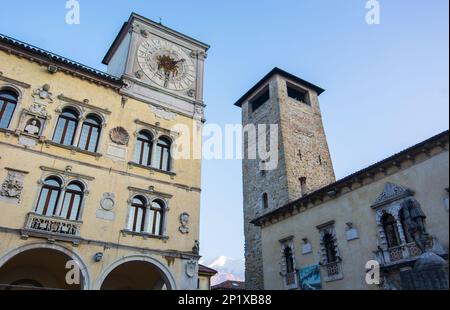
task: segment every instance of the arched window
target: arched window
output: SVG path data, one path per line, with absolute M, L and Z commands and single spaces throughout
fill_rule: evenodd
M 263 209 L 267 209 L 269 207 L 268 194 L 266 193 L 264 193 L 262 197 L 263 207 Z
M 74 140 L 75 131 L 78 124 L 78 120 L 79 116 L 75 110 L 69 109 L 64 109 L 62 113 L 59 117 L 56 128 L 54 133 L 53 140 L 54 142 L 65 145 L 72 145 Z
M 158 141 L 156 149 L 156 168 L 166 171 L 170 171 L 170 163 L 171 159 L 170 150 L 171 143 L 170 142 L 167 138 L 160 138 Z
M 83 123 L 79 142 L 78 146 L 82 149 L 91 152 L 96 152 L 98 147 L 98 143 L 100 134 L 102 121 L 97 116 L 93 115 L 88 115 L 86 119 Z
M 18 95 L 14 92 L 9 90 L 4 90 L 0 91 L 0 128 L 4 128 L 5 129 L 9 127 L 13 114 L 16 108 L 18 99 Z
M 128 229 L 131 231 L 138 232 L 144 232 L 145 230 L 146 202 L 144 198 L 140 196 L 137 196 L 133 198 L 129 215 Z
M 65 192 L 64 199 L 60 215 L 58 216 L 74 221 L 79 220 L 81 205 L 83 197 L 84 187 L 81 183 L 77 182 L 71 182 L 67 187 Z
M 391 214 L 385 213 L 382 218 L 382 223 L 388 245 L 389 248 L 394 247 L 400 245 L 399 237 L 396 220 L 395 219 Z
M 284 256 L 286 267 L 286 273 L 292 273 L 295 271 L 294 268 L 294 259 L 292 250 L 290 246 L 286 246 L 284 250 Z
M 62 183 L 58 178 L 54 177 L 50 177 L 45 180 L 41 190 L 40 194 L 36 208 L 36 213 L 47 216 L 51 216 L 55 215 L 56 209 L 61 191 L 61 187 Z
M 158 200 L 152 202 L 150 210 L 149 219 L 149 232 L 154 235 L 162 235 L 162 226 L 163 214 L 164 206 L 163 202 L 162 202 Z
M 328 233 L 324 235 L 323 240 L 324 246 L 326 253 L 327 263 L 332 263 L 337 261 L 337 255 L 335 247 L 334 240 L 333 236 L 330 234 Z
M 134 156 L 134 161 L 139 164 L 142 165 L 147 166 L 151 166 L 152 149 L 153 139 L 151 135 L 145 131 L 141 131 L 138 135 L 136 145 Z

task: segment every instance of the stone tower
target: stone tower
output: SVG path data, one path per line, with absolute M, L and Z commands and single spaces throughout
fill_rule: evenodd
M 243 180 L 244 214 L 245 250 L 246 264 L 246 288 L 251 289 L 264 289 L 264 282 L 260 228 L 253 225 L 251 221 L 265 213 L 270 212 L 298 198 L 335 181 L 335 176 L 323 127 L 318 97 L 324 90 L 276 67 L 234 104 L 242 108 L 242 125 L 255 124 L 278 124 L 278 164 L 276 169 L 268 170 L 260 170 L 265 164 L 259 159 L 248 159 L 246 150 L 249 144 L 246 134 L 244 141 Z

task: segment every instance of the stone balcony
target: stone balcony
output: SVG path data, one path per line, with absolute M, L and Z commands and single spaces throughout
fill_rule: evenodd
M 290 290 L 298 289 L 299 287 L 298 272 L 296 269 L 296 271 L 289 273 L 282 273 L 283 280 L 285 289 Z
M 25 229 L 29 231 L 39 232 L 44 233 L 53 234 L 63 236 L 71 236 L 78 237 L 80 234 L 80 230 L 82 222 L 77 221 L 73 221 L 62 218 L 56 217 L 51 217 L 37 214 L 33 212 L 30 212 L 27 217 L 27 220 L 25 225 Z
M 387 266 L 411 260 L 413 260 L 418 257 L 422 254 L 422 252 L 415 242 L 408 243 L 398 246 L 385 249 L 380 249 L 374 252 L 376 256 L 377 261 L 379 262 L 381 266 Z
M 323 267 L 325 271 L 325 281 L 328 282 L 339 280 L 343 278 L 341 262 L 341 260 L 329 263 L 323 265 Z

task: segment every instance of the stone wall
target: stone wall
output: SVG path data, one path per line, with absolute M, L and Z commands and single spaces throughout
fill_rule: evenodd
M 246 288 L 251 289 L 264 289 L 264 277 L 260 228 L 253 225 L 250 221 L 263 214 L 279 207 L 300 196 L 300 177 L 306 177 L 308 190 L 316 189 L 334 181 L 334 174 L 323 127 L 316 93 L 308 89 L 311 100 L 311 106 L 299 102 L 287 97 L 286 83 L 283 77 L 275 76 L 254 93 L 258 94 L 268 86 L 270 90 L 270 100 L 253 112 L 248 101 L 242 105 L 242 121 L 244 126 L 248 124 L 278 124 L 278 165 L 276 170 L 260 171 L 260 159 L 248 159 L 244 156 L 243 165 L 244 219 L 246 270 Z M 265 192 L 268 196 L 268 208 L 264 210 L 262 197 Z M 244 155 L 248 146 L 248 140 L 244 139 Z M 302 160 L 298 155 L 299 149 L 302 153 Z

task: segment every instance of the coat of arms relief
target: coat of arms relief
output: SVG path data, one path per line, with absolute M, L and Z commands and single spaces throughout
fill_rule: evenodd
M 9 170 L 7 175 L 4 181 L 1 186 L 0 191 L 0 196 L 4 197 L 8 199 L 16 199 L 18 204 L 20 201 L 23 189 L 23 184 L 24 174 L 25 173 L 12 170 Z

